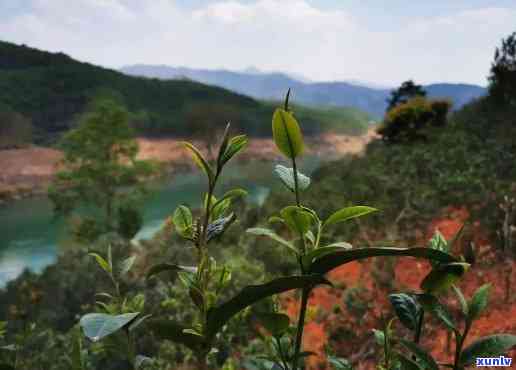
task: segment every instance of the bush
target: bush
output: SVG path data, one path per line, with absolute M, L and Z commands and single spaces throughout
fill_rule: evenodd
M 385 141 L 394 142 L 398 142 L 402 141 L 409 142 L 422 139 L 426 141 L 427 137 L 425 129 L 429 127 L 441 127 L 445 125 L 447 120 L 447 115 L 451 107 L 451 103 L 445 100 L 431 100 L 421 97 L 417 97 L 398 105 L 388 111 L 383 123 L 377 131 Z

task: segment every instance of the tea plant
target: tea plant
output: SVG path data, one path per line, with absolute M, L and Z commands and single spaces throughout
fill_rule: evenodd
M 469 267 L 468 263 L 462 262 L 446 263 L 446 264 L 434 262 L 432 271 L 421 282 L 421 292 L 410 292 L 391 294 L 389 298 L 397 316 L 402 325 L 415 335 L 411 341 L 395 336 L 392 319 L 383 331 L 375 331 L 378 342 L 382 345 L 384 352 L 384 358 L 380 368 L 391 369 L 405 368 L 416 369 L 431 369 L 436 370 L 441 366 L 459 370 L 474 364 L 477 358 L 490 357 L 502 355 L 516 345 L 516 335 L 504 334 L 496 334 L 480 338 L 464 348 L 466 339 L 474 321 L 488 305 L 489 284 L 484 285 L 477 290 L 469 301 L 464 298 L 462 291 L 454 284 L 462 277 Z M 453 357 L 453 363 L 439 364 L 430 353 L 420 346 L 420 339 L 425 336 L 423 332 L 425 312 L 434 317 L 449 331 L 453 334 L 455 341 L 455 349 Z M 449 309 L 438 298 L 450 288 L 454 290 L 460 304 L 462 326 L 457 322 L 450 313 Z M 430 241 L 429 248 L 438 250 L 449 251 L 457 238 L 448 243 L 438 231 Z
M 247 286 L 230 299 L 222 301 L 222 293 L 231 279 L 231 272 L 227 266 L 217 264 L 210 250 L 211 242 L 222 237 L 224 233 L 236 220 L 236 216 L 230 209 L 232 199 L 246 195 L 243 189 L 233 189 L 217 198 L 216 187 L 226 164 L 247 145 L 247 136 L 241 135 L 230 138 L 228 124 L 219 148 L 216 160 L 211 165 L 196 147 L 190 143 L 184 144 L 207 179 L 207 191 L 202 197 L 203 208 L 200 217 L 194 217 L 194 213 L 186 205 L 181 205 L 176 209 L 172 218 L 175 230 L 186 242 L 190 243 L 196 262 L 195 266 L 185 266 L 171 260 L 151 267 L 147 274 L 147 280 L 166 271 L 177 276 L 189 295 L 196 311 L 196 318 L 189 324 L 176 322 L 167 318 L 142 316 L 141 310 L 127 311 L 125 298 L 120 294 L 109 255 L 107 259 L 94 255 L 97 261 L 113 282 L 116 295 L 104 295 L 111 303 L 102 305 L 106 313 L 88 314 L 81 319 L 81 325 L 86 335 L 93 340 L 99 340 L 123 329 L 127 336 L 127 356 L 136 370 L 140 364 L 131 340 L 131 326 L 144 320 L 146 324 L 160 338 L 173 341 L 189 348 L 196 356 L 198 370 L 209 369 L 209 355 L 215 352 L 215 344 L 223 333 L 228 321 L 262 299 L 290 290 L 297 289 L 301 290 L 301 306 L 297 325 L 291 329 L 289 317 L 276 311 L 260 314 L 262 321 L 273 335 L 273 358 L 266 363 L 266 368 L 297 370 L 301 365 L 302 359 L 311 353 L 302 352 L 302 340 L 310 293 L 319 284 L 332 284 L 324 277 L 327 272 L 345 263 L 376 256 L 411 256 L 451 263 L 458 262 L 454 257 L 440 250 L 425 248 L 353 248 L 349 243 L 327 241 L 324 232 L 330 227 L 376 211 L 372 207 L 358 206 L 342 208 L 324 220 L 319 217 L 316 211 L 302 205 L 301 194 L 310 185 L 310 179 L 298 171 L 296 159 L 302 154 L 304 145 L 301 130 L 288 105 L 289 92 L 283 108 L 278 108 L 274 113 L 272 123 L 274 140 L 281 153 L 291 160 L 293 167 L 276 166 L 275 171 L 288 190 L 294 194 L 295 203 L 282 209 L 278 215 L 271 217 L 270 221 L 279 223 L 289 231 L 291 237 L 288 241 L 270 229 L 256 228 L 248 230 L 251 234 L 269 237 L 284 247 L 295 258 L 300 270 L 297 275 L 281 277 L 260 285 Z M 346 361 L 335 359 L 336 368 Z
M 325 240 L 324 232 L 332 226 L 364 216 L 378 210 L 367 206 L 356 206 L 346 207 L 336 211 L 324 220 L 320 218 L 316 211 L 302 205 L 302 193 L 310 186 L 310 178 L 298 171 L 296 159 L 302 154 L 304 148 L 303 137 L 298 123 L 289 107 L 289 91 L 286 96 L 284 107 L 275 110 L 272 122 L 273 138 L 280 152 L 291 161 L 292 168 L 277 165 L 275 171 L 287 190 L 294 194 L 295 203 L 280 210 L 279 214 L 271 217 L 268 222 L 281 224 L 291 236 L 290 240 L 285 239 L 270 229 L 262 228 L 252 228 L 247 231 L 255 235 L 268 237 L 280 244 L 295 258 L 298 264 L 300 276 L 318 275 L 322 277 L 331 270 L 346 263 L 361 259 L 378 256 L 411 256 L 438 260 L 444 263 L 456 262 L 454 257 L 441 251 L 423 248 L 354 248 L 347 242 Z M 296 370 L 301 366 L 301 359 L 307 355 L 301 352 L 303 334 L 307 311 L 309 294 L 321 282 L 331 284 L 326 280 L 315 283 L 308 283 L 301 288 L 301 304 L 294 338 L 288 338 L 289 318 L 280 313 L 274 312 L 267 318 L 270 322 L 274 316 L 276 323 L 283 330 L 270 332 L 276 337 L 281 334 L 279 341 L 281 343 L 282 336 L 286 334 L 285 345 L 290 344 L 293 349 L 285 349 L 277 344 L 277 356 L 282 361 L 273 361 L 275 369 Z M 274 327 L 269 323 L 265 323 L 266 327 Z

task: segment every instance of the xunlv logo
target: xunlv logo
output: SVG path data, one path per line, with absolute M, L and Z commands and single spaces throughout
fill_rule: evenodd
M 507 358 L 503 356 L 498 357 L 476 358 L 476 366 L 478 367 L 491 366 L 510 367 L 512 362 L 512 358 Z

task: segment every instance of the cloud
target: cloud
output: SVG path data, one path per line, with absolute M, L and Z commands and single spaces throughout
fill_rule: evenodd
M 456 12 L 445 16 L 425 18 L 400 18 L 403 24 L 390 24 L 387 16 L 382 24 L 371 27 L 372 19 L 354 16 L 353 9 L 320 9 L 303 0 L 259 0 L 246 3 L 234 0 L 213 2 L 190 9 L 181 7 L 171 0 L 136 1 L 132 0 L 31 0 L 26 12 L 18 12 L 7 20 L 0 23 L 0 33 L 9 40 L 55 51 L 63 51 L 79 59 L 108 66 L 119 66 L 136 63 L 184 65 L 192 67 L 241 69 L 252 65 L 264 70 L 281 70 L 304 75 L 314 80 L 324 80 L 352 78 L 383 83 L 398 83 L 410 77 L 422 82 L 441 81 L 461 81 L 484 84 L 494 49 L 502 37 L 515 30 L 516 8 L 481 8 Z

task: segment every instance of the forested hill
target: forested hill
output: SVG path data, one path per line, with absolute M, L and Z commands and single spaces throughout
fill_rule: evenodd
M 270 118 L 273 106 L 219 87 L 208 86 L 197 82 L 182 80 L 165 81 L 140 77 L 128 76 L 116 71 L 77 61 L 62 53 L 51 53 L 28 47 L 0 41 L 0 109 L 18 112 L 31 119 L 38 140 L 43 141 L 56 137 L 72 125 L 77 114 L 83 112 L 90 100 L 95 97 L 104 95 L 121 101 L 132 112 L 135 124 L 145 135 L 184 135 L 189 133 L 188 122 L 193 119 L 200 119 L 208 125 L 223 125 L 225 121 L 231 120 L 251 135 L 265 135 L 270 133 Z M 355 130 L 366 125 L 369 117 L 354 110 L 341 111 L 342 125 L 351 127 Z M 328 115 L 314 109 L 303 109 L 303 116 L 314 132 L 320 130 Z M 206 117 L 201 117 L 204 111 Z
M 376 87 L 364 83 L 343 81 L 325 82 L 318 82 L 302 81 L 295 77 L 282 73 L 269 73 L 257 71 L 245 72 L 183 68 L 158 65 L 134 65 L 121 68 L 121 71 L 130 75 L 151 77 L 165 79 L 188 79 L 222 87 L 260 99 L 279 99 L 284 93 L 284 86 L 293 87 L 293 97 L 300 103 L 310 105 L 328 105 L 342 107 L 354 107 L 370 114 L 378 118 L 382 117 L 387 107 L 387 101 L 392 89 Z M 455 109 L 459 109 L 467 103 L 486 94 L 486 89 L 480 86 L 468 84 L 444 83 L 437 83 L 423 86 L 430 98 L 446 98 L 452 101 Z

